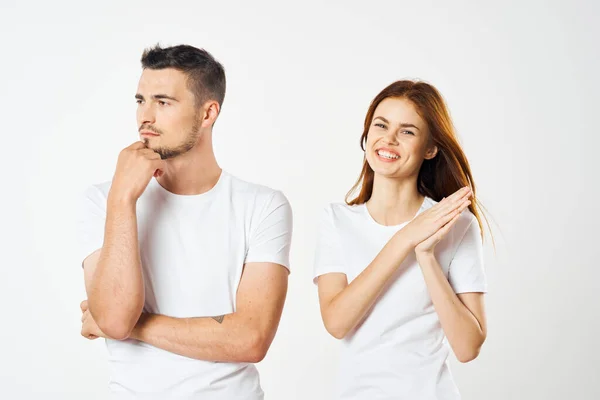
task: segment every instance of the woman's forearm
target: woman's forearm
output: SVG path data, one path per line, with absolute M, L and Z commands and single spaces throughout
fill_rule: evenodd
M 431 298 L 445 334 L 458 360 L 462 362 L 467 362 L 476 358 L 485 339 L 486 334 L 479 321 L 475 316 L 459 298 L 452 288 L 433 253 L 417 254 L 417 260 L 421 268 Z
M 339 339 L 343 338 L 360 323 L 377 299 L 390 278 L 406 257 L 414 248 L 400 231 L 392 237 L 371 263 L 349 284 L 329 301 L 321 306 L 322 317 L 327 330 L 335 337 Z

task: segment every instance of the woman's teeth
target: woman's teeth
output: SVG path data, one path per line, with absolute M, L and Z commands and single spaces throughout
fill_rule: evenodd
M 399 157 L 399 156 L 389 152 L 385 151 L 378 151 L 377 154 L 382 157 L 389 159 L 398 159 Z

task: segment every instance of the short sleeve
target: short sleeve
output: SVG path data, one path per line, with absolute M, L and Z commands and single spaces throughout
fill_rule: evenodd
M 293 227 L 293 217 L 291 207 L 286 197 L 280 191 L 276 191 L 270 197 L 266 204 L 262 209 L 256 228 L 252 231 L 245 261 L 246 263 L 255 262 L 268 262 L 278 264 L 290 269 L 289 257 Z
M 339 242 L 340 238 L 335 228 L 332 207 L 330 204 L 321 212 L 319 224 L 315 254 L 313 282 L 317 284 L 317 278 L 322 275 L 329 273 L 346 273 L 344 266 L 340 243 Z
M 103 246 L 105 221 L 106 217 L 106 199 L 98 187 L 92 186 L 86 190 L 80 198 L 77 219 L 77 237 L 78 259 L 82 266 L 83 261 L 91 254 Z
M 482 240 L 480 228 L 477 220 L 474 215 L 470 214 L 471 220 L 460 242 L 459 243 L 449 267 L 449 282 L 455 293 L 480 292 L 487 293 L 487 282 L 484 269 Z

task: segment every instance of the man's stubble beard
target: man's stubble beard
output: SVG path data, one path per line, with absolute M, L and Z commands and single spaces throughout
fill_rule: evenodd
M 164 147 L 152 148 L 153 151 L 160 155 L 162 160 L 174 158 L 185 153 L 189 151 L 196 145 L 198 138 L 200 134 L 200 127 L 198 122 L 196 122 L 188 134 L 183 143 L 175 147 L 170 148 L 168 147 Z M 148 147 L 149 141 L 146 137 L 144 140 L 144 144 Z

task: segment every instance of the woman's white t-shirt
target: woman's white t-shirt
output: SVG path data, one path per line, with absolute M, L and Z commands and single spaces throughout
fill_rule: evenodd
M 337 398 L 359 400 L 400 399 L 423 400 L 455 400 L 461 398 L 449 370 L 447 361 L 450 350 L 419 266 L 413 251 L 401 264 L 372 308 L 361 323 L 342 340 L 343 347 L 337 385 Z M 351 206 L 341 203 L 335 203 L 326 207 L 321 217 L 314 272 L 315 280 L 318 276 L 329 273 L 345 273 L 349 283 L 358 276 L 372 261 L 394 234 L 409 222 L 394 226 L 385 226 L 378 223 L 371 217 L 365 204 Z M 436 258 L 455 293 L 476 292 L 487 292 L 487 287 L 483 265 L 482 244 L 478 222 L 471 212 L 465 211 L 435 249 Z M 426 197 L 417 215 L 437 203 L 430 198 Z

